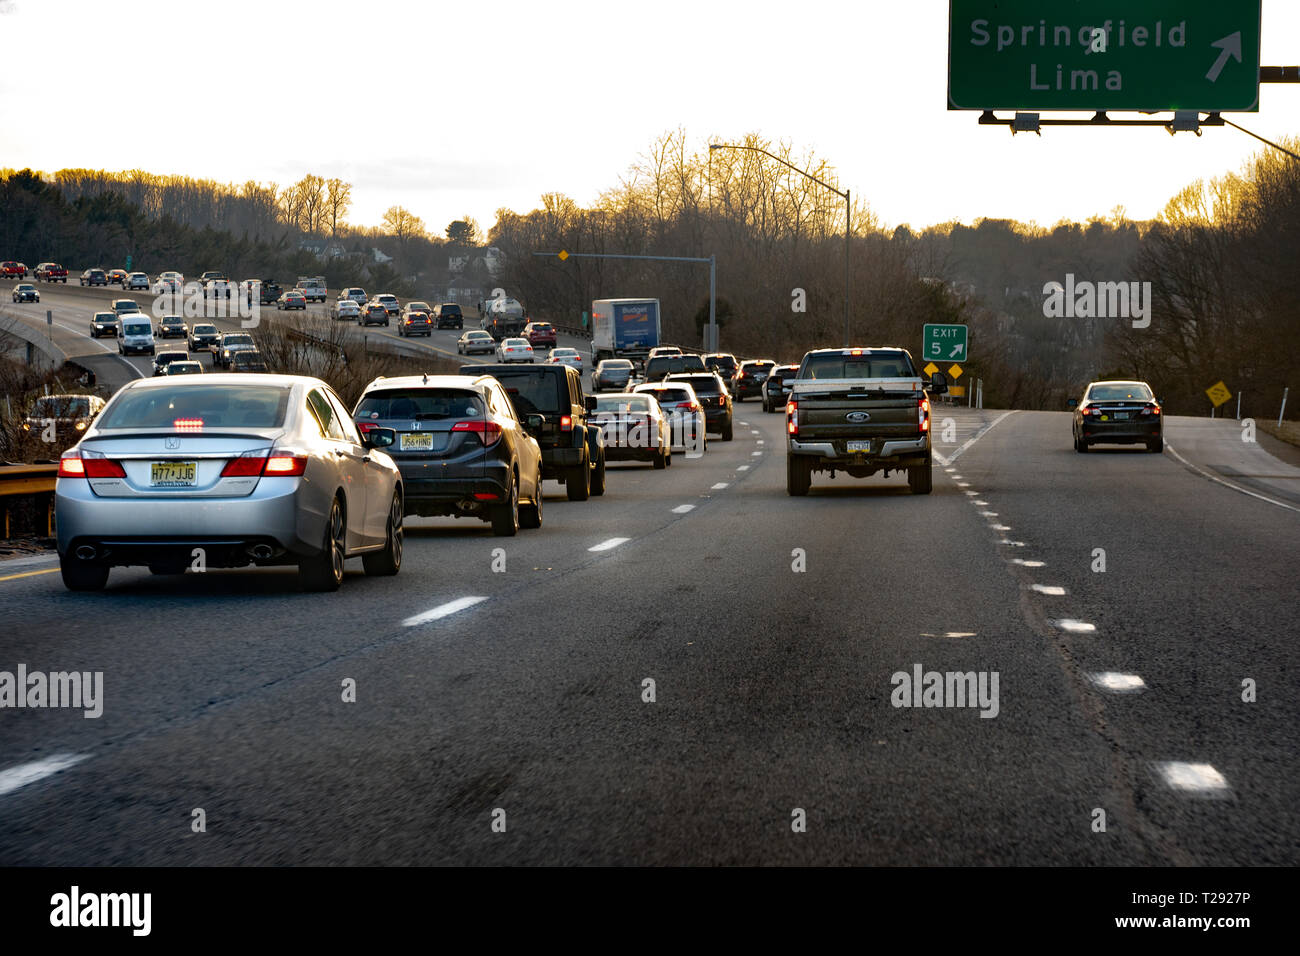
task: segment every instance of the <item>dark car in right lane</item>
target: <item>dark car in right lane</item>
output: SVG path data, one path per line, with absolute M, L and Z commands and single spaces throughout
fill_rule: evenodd
M 665 384 L 681 382 L 691 385 L 704 411 L 707 431 L 720 433 L 724 442 L 733 441 L 733 399 L 724 382 L 716 373 L 708 372 L 671 374 L 664 380 Z
M 1075 451 L 1085 453 L 1094 444 L 1145 444 L 1148 451 L 1159 453 L 1163 451 L 1163 416 L 1162 403 L 1147 383 L 1138 381 L 1100 381 L 1088 384 L 1081 400 L 1070 399 L 1069 405 L 1073 410 L 1073 435 Z
M 474 517 L 491 523 L 495 535 L 514 536 L 519 528 L 540 528 L 542 521 L 542 458 L 540 448 L 516 414 L 500 383 L 487 374 L 378 377 L 365 388 L 352 417 L 363 435 L 376 428 L 392 428 L 398 440 L 386 450 L 403 475 L 405 515 Z
M 594 392 L 609 391 L 624 391 L 631 387 L 634 371 L 634 365 L 629 359 L 604 359 L 597 364 L 592 374 L 592 387 Z

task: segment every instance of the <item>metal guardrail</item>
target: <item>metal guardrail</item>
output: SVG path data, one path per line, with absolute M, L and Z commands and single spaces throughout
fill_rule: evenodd
M 46 536 L 54 536 L 54 493 L 58 464 L 16 464 L 11 465 L 0 465 L 0 506 L 3 510 L 3 538 L 8 539 L 11 535 L 13 513 L 23 498 L 32 498 L 39 515 L 42 502 L 44 506 Z

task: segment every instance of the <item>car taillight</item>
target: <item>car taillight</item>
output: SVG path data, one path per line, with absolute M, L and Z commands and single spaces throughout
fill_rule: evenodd
M 199 430 L 203 428 L 205 421 L 201 418 L 178 418 L 173 421 L 173 427 L 179 430 Z
M 1101 409 L 1096 407 L 1088 407 L 1082 410 L 1082 414 L 1086 416 L 1099 416 L 1101 413 Z
M 305 472 L 307 456 L 295 454 L 279 454 L 266 458 L 265 475 L 284 477 L 302 476 Z
M 363 438 L 366 437 L 372 429 L 379 427 L 376 423 L 370 422 L 355 422 L 356 425 Z
M 121 465 L 116 461 L 100 458 L 81 458 L 74 455 L 60 459 L 57 477 L 113 478 L 126 478 L 125 472 Z
M 259 477 L 263 472 L 267 459 L 263 451 L 245 454 L 230 460 L 224 467 L 220 477 Z
M 478 434 L 485 446 L 491 446 L 501 439 L 502 427 L 494 422 L 482 420 L 456 422 L 452 427 L 452 432 L 469 432 Z
M 1140 412 L 1141 415 L 1161 415 L 1161 407 L 1155 403 L 1148 403 Z
M 568 415 L 565 415 L 560 417 L 560 427 L 561 431 L 572 431 L 572 417 Z
M 925 432 L 929 430 L 930 426 L 930 404 L 927 398 L 921 397 L 918 401 L 918 418 L 921 432 Z
M 725 406 L 726 402 L 725 396 L 719 396 L 718 401 L 718 406 Z
M 787 419 L 787 431 L 789 435 L 797 436 L 799 431 L 798 420 L 798 407 L 797 402 L 792 400 L 786 405 Z

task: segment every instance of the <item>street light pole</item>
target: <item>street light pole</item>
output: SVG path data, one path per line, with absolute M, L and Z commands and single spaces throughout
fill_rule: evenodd
M 851 190 L 842 191 L 783 159 L 760 147 L 744 145 L 726 144 L 709 144 L 710 153 L 717 149 L 733 149 L 759 152 L 818 184 L 844 199 L 846 203 L 846 219 L 844 281 L 844 348 L 851 347 L 849 302 L 850 278 L 850 244 L 852 228 Z

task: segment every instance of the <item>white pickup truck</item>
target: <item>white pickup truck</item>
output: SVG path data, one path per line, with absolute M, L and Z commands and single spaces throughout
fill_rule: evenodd
M 843 471 L 854 477 L 867 477 L 879 472 L 905 471 L 912 494 L 930 494 L 932 486 L 929 392 L 940 393 L 947 391 L 946 377 L 939 371 L 927 382 L 916 369 L 908 352 L 900 347 L 814 350 L 804 355 L 787 404 L 787 492 L 794 497 L 808 494 L 813 473 Z

